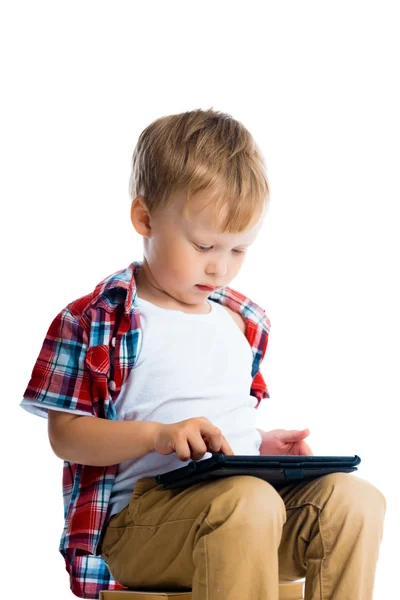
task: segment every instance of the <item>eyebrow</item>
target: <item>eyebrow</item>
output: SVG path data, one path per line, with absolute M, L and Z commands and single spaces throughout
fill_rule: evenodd
M 246 247 L 246 248 L 250 246 L 252 242 L 251 243 L 245 244 L 238 244 L 233 248 L 242 247 Z M 220 244 L 209 244 L 210 246 L 220 248 L 218 247 L 222 247 L 222 245 Z M 206 245 L 205 241 L 204 244 L 205 245 Z
M 212 246 L 218 248 L 223 247 L 223 245 L 221 244 L 206 243 L 205 241 L 199 241 L 201 240 L 205 240 L 208 238 L 216 234 L 214 234 L 206 231 L 201 228 L 197 229 L 196 226 L 193 231 L 187 230 L 186 234 L 196 240 L 196 243 Z M 253 242 L 242 244 L 238 244 L 232 247 L 236 248 L 241 247 L 246 248 L 253 244 L 255 240 L 251 241 Z

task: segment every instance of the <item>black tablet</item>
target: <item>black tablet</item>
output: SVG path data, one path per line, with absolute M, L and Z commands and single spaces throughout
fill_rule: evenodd
M 316 456 L 312 455 L 298 456 L 279 455 L 275 456 L 245 455 L 226 455 L 217 453 L 207 459 L 194 461 L 183 467 L 161 474 L 156 475 L 156 481 L 167 489 L 189 486 L 202 481 L 237 475 L 249 475 L 261 478 L 267 481 L 276 488 L 282 487 L 287 484 L 315 478 L 334 472 L 343 472 L 350 473 L 357 470 L 357 466 L 361 461 L 360 456 Z

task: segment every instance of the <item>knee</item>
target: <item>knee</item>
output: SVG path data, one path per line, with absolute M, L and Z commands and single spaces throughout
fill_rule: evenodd
M 219 501 L 225 504 L 225 513 L 235 512 L 235 514 L 249 522 L 254 515 L 254 523 L 263 518 L 280 521 L 282 525 L 286 520 L 286 510 L 284 502 L 279 494 L 272 485 L 258 477 L 243 475 L 226 478 L 226 483 L 224 492 L 220 494 Z
M 331 497 L 335 499 L 335 503 L 346 508 L 354 513 L 369 515 L 377 517 L 380 515 L 384 518 L 386 511 L 386 499 L 383 493 L 370 482 L 352 474 L 339 472 L 330 474 L 323 478 L 327 484 L 331 487 Z

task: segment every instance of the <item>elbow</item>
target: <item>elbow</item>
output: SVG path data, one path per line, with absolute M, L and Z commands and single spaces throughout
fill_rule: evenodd
M 49 434 L 49 442 L 52 450 L 55 455 L 59 458 L 63 460 L 65 460 L 64 456 L 55 440 Z

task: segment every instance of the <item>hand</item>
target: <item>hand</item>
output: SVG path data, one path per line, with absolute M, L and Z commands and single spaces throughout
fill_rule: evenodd
M 169 455 L 175 451 L 180 461 L 187 461 L 191 459 L 195 461 L 202 459 L 206 452 L 215 453 L 221 453 L 227 455 L 235 455 L 226 439 L 219 428 L 215 426 L 205 417 L 194 417 L 180 422 L 169 424 L 165 424 L 157 423 L 157 427 L 152 446 L 148 451 L 155 451 L 162 455 Z
M 307 443 L 302 440 L 310 434 L 310 429 L 298 430 L 291 430 L 278 429 L 267 432 L 259 430 L 262 436 L 262 442 L 260 448 L 260 455 L 314 455 Z

